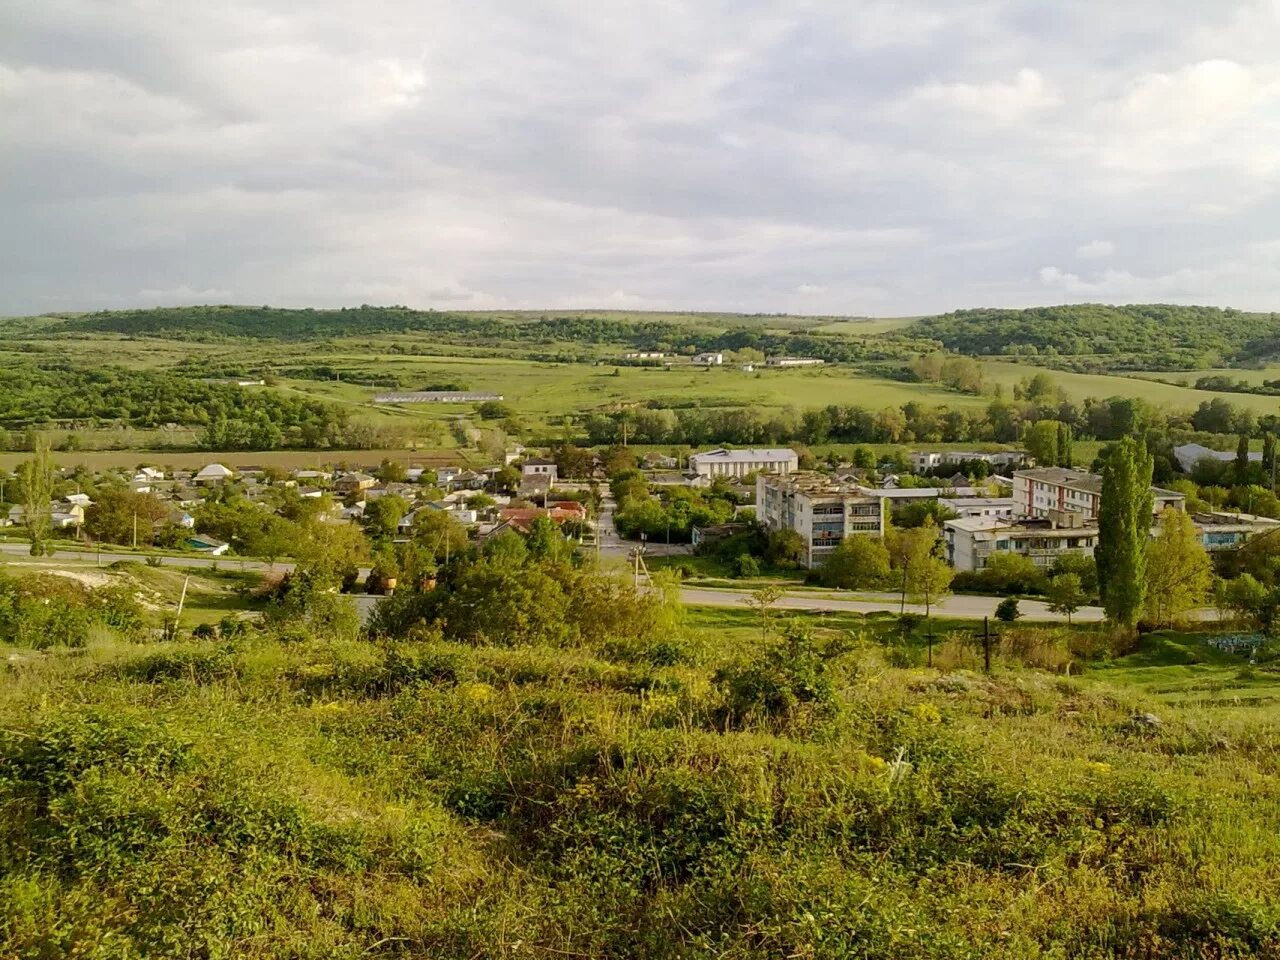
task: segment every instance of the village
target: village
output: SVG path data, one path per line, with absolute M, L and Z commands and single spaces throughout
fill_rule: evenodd
M 387 458 L 376 466 L 303 469 L 225 465 L 215 461 L 190 471 L 143 464 L 133 470 L 97 471 L 59 469 L 50 512 L 50 530 L 59 547 L 126 549 L 219 557 L 289 557 L 292 547 L 273 526 L 303 516 L 320 523 L 361 528 L 375 543 L 404 544 L 427 524 L 446 524 L 479 546 L 508 531 L 527 536 L 539 520 L 549 521 L 566 541 L 597 556 L 690 555 L 721 552 L 753 530 L 758 543 L 789 537 L 790 566 L 817 575 L 844 541 L 858 537 L 886 538 L 895 527 L 937 525 L 936 553 L 959 574 L 981 574 L 997 558 L 1021 558 L 1048 574 L 1061 568 L 1066 557 L 1091 558 L 1097 542 L 1102 485 L 1099 475 L 1067 466 L 1038 466 L 1024 449 L 915 451 L 892 460 L 818 463 L 790 448 L 682 450 L 586 449 L 567 444 L 538 450 L 512 446 L 498 464 L 425 467 Z M 1252 537 L 1280 530 L 1279 519 L 1197 503 L 1189 513 L 1199 543 L 1210 553 L 1238 548 Z M 1152 486 L 1152 537 L 1164 510 L 1188 511 L 1186 494 Z M 1174 451 L 1187 472 L 1206 460 L 1225 465 L 1231 455 L 1190 443 Z M 0 515 L 0 535 L 20 536 L 26 524 L 26 505 L 16 503 Z M 638 503 L 659 513 L 647 522 L 634 520 Z M 227 504 L 252 505 L 228 522 Z M 370 579 L 370 589 L 385 590 L 386 581 Z M 750 571 L 756 564 L 730 556 Z

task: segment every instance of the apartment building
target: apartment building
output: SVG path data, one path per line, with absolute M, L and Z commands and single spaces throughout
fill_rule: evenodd
M 1096 519 L 1101 501 L 1102 478 L 1095 474 L 1068 468 L 1051 467 L 1014 471 L 1013 486 L 1014 515 L 1025 517 L 1048 517 L 1053 511 L 1079 513 L 1091 520 Z M 1152 486 L 1153 511 L 1156 516 L 1167 507 L 1183 510 L 1185 499 L 1182 494 Z
M 1057 512 L 1054 516 L 1013 518 L 997 516 L 970 516 L 944 521 L 943 532 L 949 561 L 959 572 L 975 572 L 984 568 L 992 556 L 1000 553 L 1029 557 L 1037 566 L 1050 567 L 1060 556 L 1073 553 L 1091 557 L 1097 544 L 1098 528 L 1079 512 Z
M 882 536 L 888 523 L 888 507 L 885 498 L 876 492 L 837 482 L 820 474 L 803 473 L 785 476 L 767 476 L 762 474 L 757 477 L 756 498 L 758 520 L 769 530 L 794 530 L 802 536 L 806 545 L 805 566 L 818 566 L 845 537 L 856 535 Z
M 943 533 L 949 560 L 957 570 L 973 572 L 983 569 L 994 554 L 1003 553 L 1027 556 L 1039 566 L 1050 567 L 1058 557 L 1069 552 L 1091 557 L 1097 544 L 1098 528 L 1095 521 L 1078 512 L 1056 511 L 1047 516 L 1011 518 L 994 516 L 971 516 L 945 521 Z M 1193 514 L 1192 518 L 1201 544 L 1209 551 L 1232 549 L 1255 536 L 1280 532 L 1280 521 L 1247 514 L 1210 512 Z M 1152 526 L 1152 537 L 1158 533 L 1158 527 Z
M 966 497 L 939 497 L 939 503 L 954 512 L 959 518 L 974 517 L 997 517 L 1011 519 L 1014 515 L 1014 503 L 1012 497 Z

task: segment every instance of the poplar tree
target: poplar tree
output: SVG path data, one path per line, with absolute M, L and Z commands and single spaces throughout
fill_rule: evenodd
M 1249 483 L 1249 439 L 1245 434 L 1241 434 L 1238 440 L 1236 455 L 1234 463 L 1234 482 L 1238 485 L 1243 485 Z
M 1273 479 L 1275 475 L 1276 461 L 1276 443 L 1274 433 L 1269 431 L 1264 434 L 1262 458 L 1263 482 L 1269 489 L 1273 489 Z
M 1154 463 L 1144 444 L 1127 436 L 1113 447 L 1103 464 L 1101 499 L 1098 517 L 1099 533 L 1095 554 L 1102 604 L 1109 619 L 1122 626 L 1134 627 L 1144 604 L 1146 584 L 1146 547 L 1153 523 L 1153 499 L 1150 488 Z
M 24 494 L 24 519 L 31 543 L 30 552 L 32 556 L 41 556 L 52 551 L 52 498 L 54 482 L 54 469 L 51 460 L 48 439 L 42 434 L 36 434 L 33 438 L 33 457 L 22 465 L 21 472 Z
M 1058 466 L 1069 468 L 1073 466 L 1073 452 L 1072 448 L 1073 438 L 1073 432 L 1070 425 L 1060 421 L 1058 425 Z

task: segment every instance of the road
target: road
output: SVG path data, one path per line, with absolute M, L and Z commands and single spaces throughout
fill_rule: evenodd
M 897 595 L 866 593 L 810 593 L 797 591 L 786 595 L 775 604 L 775 609 L 862 613 L 899 612 L 900 604 Z M 951 595 L 940 604 L 933 604 L 931 611 L 934 616 L 968 619 L 978 619 L 994 615 L 995 609 L 1003 598 L 987 596 Z M 683 603 L 694 606 L 745 607 L 748 592 L 731 590 L 684 587 L 681 592 Z M 1046 602 L 1034 600 L 1019 600 L 1021 620 L 1037 622 L 1063 622 L 1066 618 L 1049 610 Z M 1100 607 L 1083 607 L 1073 615 L 1074 622 L 1100 622 L 1104 617 Z M 907 603 L 904 610 L 909 613 L 925 614 L 925 606 Z
M 798 590 L 784 596 L 775 606 L 779 609 L 866 613 L 899 611 L 899 600 L 896 594 L 837 592 L 811 592 Z M 222 569 L 239 569 L 265 572 L 272 569 L 281 572 L 292 570 L 291 562 L 278 562 L 273 568 L 264 561 L 232 557 L 180 556 L 165 555 L 161 559 L 163 565 L 184 568 L 207 568 L 216 565 Z M 992 616 L 1002 598 L 990 596 L 952 595 L 931 609 L 936 616 L 970 619 Z M 749 591 L 704 588 L 692 586 L 681 589 L 682 602 L 693 606 L 745 607 Z M 27 545 L 22 543 L 0 543 L 0 553 L 12 555 L 17 559 L 34 563 L 62 561 L 94 565 L 97 555 L 93 552 L 60 550 L 45 558 L 30 558 Z M 1019 606 L 1023 621 L 1060 622 L 1063 617 L 1050 611 L 1042 600 L 1021 600 Z M 1103 617 L 1102 609 L 1095 607 L 1085 607 L 1076 612 L 1073 619 L 1079 622 L 1099 622 Z M 629 549 L 632 545 L 607 534 L 602 541 L 602 551 Z M 140 555 L 103 553 L 102 560 L 104 566 L 118 560 L 142 560 Z M 365 595 L 357 595 L 357 603 L 364 616 L 378 598 Z M 906 604 L 906 612 L 921 614 L 925 612 L 922 605 Z M 603 526 L 612 534 L 612 522 Z

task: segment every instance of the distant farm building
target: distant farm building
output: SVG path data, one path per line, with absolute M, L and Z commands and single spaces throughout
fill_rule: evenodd
M 794 367 L 815 366 L 824 365 L 824 360 L 819 358 L 803 357 L 778 356 L 767 358 L 765 362 L 767 367 Z
M 461 391 L 415 391 L 375 395 L 374 403 L 389 404 L 448 403 L 479 403 L 504 400 L 503 395 L 494 393 Z

